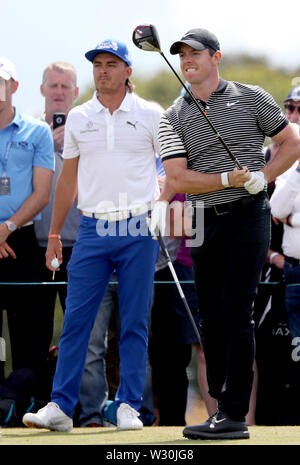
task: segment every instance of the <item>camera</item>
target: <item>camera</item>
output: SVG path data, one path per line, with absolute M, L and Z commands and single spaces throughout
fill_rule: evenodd
M 57 129 L 56 128 L 65 124 L 65 119 L 66 121 L 65 114 L 63 113 L 57 113 L 53 114 L 53 129 Z

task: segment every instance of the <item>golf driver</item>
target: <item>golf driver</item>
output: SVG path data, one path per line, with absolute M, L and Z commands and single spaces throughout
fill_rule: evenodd
M 211 122 L 203 110 L 198 103 L 189 89 L 182 80 L 163 53 L 160 48 L 160 43 L 157 31 L 154 25 L 148 24 L 150 25 L 139 25 L 134 29 L 132 38 L 135 45 L 139 48 L 146 51 L 154 51 L 159 53 L 164 59 L 180 82 L 195 104 L 200 112 L 207 122 L 224 148 L 225 149 L 237 168 L 242 169 L 241 165 L 216 129 Z
M 160 231 L 158 231 L 158 236 L 157 236 L 161 249 L 167 260 L 168 265 L 171 272 L 181 298 L 185 308 L 187 312 L 193 327 L 198 340 L 199 344 L 201 344 L 201 340 L 199 332 L 192 314 L 180 284 L 174 268 L 169 254 L 167 248 L 161 235 Z

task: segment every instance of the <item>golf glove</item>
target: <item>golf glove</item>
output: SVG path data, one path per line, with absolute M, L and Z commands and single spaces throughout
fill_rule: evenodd
M 245 189 L 251 194 L 256 194 L 263 190 L 267 182 L 264 177 L 264 173 L 260 171 L 256 171 L 251 173 L 251 179 L 244 183 L 244 185 Z
M 169 205 L 168 201 L 156 201 L 152 210 L 151 215 L 152 216 L 147 219 L 148 226 L 152 236 L 157 236 L 159 231 L 162 236 L 166 235 L 167 225 L 167 210 Z

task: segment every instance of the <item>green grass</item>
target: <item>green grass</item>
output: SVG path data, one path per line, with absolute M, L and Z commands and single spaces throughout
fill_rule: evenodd
M 250 439 L 246 440 L 189 440 L 183 437 L 182 432 L 182 427 L 146 427 L 141 431 L 127 431 L 119 432 L 114 428 L 74 428 L 70 433 L 52 432 L 44 429 L 14 428 L 1 428 L 0 445 L 18 446 L 31 445 L 31 446 L 38 445 L 97 445 L 101 446 L 120 445 L 149 446 L 153 445 L 162 446 L 179 446 L 183 445 L 187 448 L 190 446 L 197 446 L 236 445 L 240 446 L 283 445 L 300 445 L 300 426 L 293 427 L 289 426 L 284 426 L 280 427 L 276 426 L 269 427 L 259 426 L 249 427 L 250 435 Z M 55 314 L 55 323 L 53 339 L 52 343 L 57 345 L 60 337 L 63 319 L 63 313 L 59 302 L 57 300 Z M 195 360 L 195 353 L 193 357 L 189 370 L 189 375 L 190 383 L 197 387 L 194 370 Z M 8 358 L 7 369 L 10 370 L 10 353 L 8 353 Z M 189 405 L 193 410 L 198 407 L 191 403 Z M 7 333 L 6 323 L 4 326 L 5 335 Z M 8 352 L 10 352 L 10 347 L 8 341 Z M 198 422 L 205 420 L 197 418 Z M 198 389 L 195 395 L 199 396 Z
M 56 432 L 52 432 L 44 429 L 14 428 L 2 428 L 2 435 L 0 439 L 0 445 L 108 445 L 134 445 L 139 446 L 150 445 L 167 445 L 171 446 L 184 445 L 187 447 L 193 445 L 203 446 L 206 445 L 237 445 L 241 446 L 250 445 L 300 445 L 300 427 L 260 427 L 249 427 L 250 435 L 250 439 L 238 440 L 191 440 L 185 439 L 182 435 L 182 427 L 146 427 L 141 431 L 124 431 L 120 432 L 113 428 L 74 428 L 70 433 Z

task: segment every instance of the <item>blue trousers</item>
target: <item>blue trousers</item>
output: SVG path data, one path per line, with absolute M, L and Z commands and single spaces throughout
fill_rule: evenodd
M 152 239 L 146 224 L 146 214 L 135 218 L 108 224 L 101 220 L 85 217 L 81 218 L 78 236 L 68 266 L 68 285 L 65 316 L 59 346 L 58 362 L 54 379 L 51 400 L 57 403 L 68 416 L 72 417 L 79 397 L 81 380 L 84 370 L 89 340 L 99 307 L 112 273 L 115 268 L 119 284 L 119 306 L 121 326 L 119 347 L 120 359 L 120 384 L 115 399 L 117 403 L 126 402 L 136 409 L 140 409 L 146 376 L 148 333 L 148 319 L 153 289 L 154 270 L 159 250 L 158 242 Z M 136 228 L 127 235 L 126 230 L 130 229 L 130 221 L 140 222 L 141 235 L 136 234 Z M 107 228 L 107 235 L 103 234 Z
M 84 371 L 81 383 L 79 400 L 80 404 L 79 425 L 82 427 L 90 423 L 94 423 L 103 424 L 102 411 L 108 399 L 108 385 L 106 376 L 105 357 L 107 346 L 107 334 L 112 310 L 114 306 L 114 296 L 118 293 L 118 288 L 117 284 L 109 284 L 107 288 L 99 309 L 96 318 L 90 337 Z

